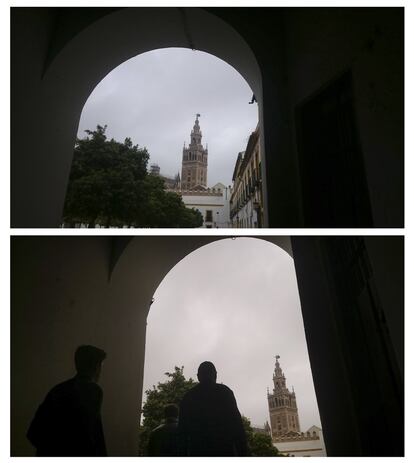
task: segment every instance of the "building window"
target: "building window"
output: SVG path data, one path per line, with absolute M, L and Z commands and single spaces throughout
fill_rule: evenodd
M 207 210 L 206 213 L 206 222 L 212 222 L 213 218 L 212 220 L 212 210 Z

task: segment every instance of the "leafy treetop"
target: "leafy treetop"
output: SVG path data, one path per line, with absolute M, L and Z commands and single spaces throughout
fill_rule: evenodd
M 164 382 L 160 382 L 155 386 L 145 391 L 146 397 L 145 403 L 142 409 L 143 418 L 143 422 L 140 428 L 140 455 L 146 455 L 148 440 L 150 432 L 162 423 L 163 419 L 163 413 L 164 407 L 168 404 L 175 404 L 178 406 L 186 392 L 197 384 L 192 378 L 186 379 L 183 372 L 184 367 L 179 368 L 175 365 L 173 373 L 165 372 L 168 380 Z
M 142 409 L 143 419 L 142 426 L 140 426 L 140 441 L 139 443 L 140 455 L 146 455 L 149 435 L 151 431 L 163 422 L 163 411 L 165 406 L 172 403 L 179 405 L 185 393 L 198 383 L 191 378 L 186 380 L 183 372 L 184 368 L 175 366 L 172 373 L 168 372 L 164 373 L 168 380 L 159 383 L 146 391 L 145 390 L 146 399 Z M 243 423 L 247 437 L 252 456 L 282 456 L 272 444 L 270 436 L 263 434 L 254 432 L 249 419 L 243 416 Z
M 105 133 L 107 126 L 98 125 L 95 131 L 86 130 L 88 137 L 76 141 L 63 214 L 63 222 L 73 226 L 78 223 L 85 223 L 91 228 L 97 224 L 108 227 L 112 226 L 119 227 L 125 226 L 142 227 L 201 227 L 203 220 L 200 211 L 186 208 L 179 194 L 164 191 L 164 181 L 159 177 L 149 175 L 147 171 L 149 156 L 147 149 L 133 144 L 129 137 L 122 143 L 107 139 Z

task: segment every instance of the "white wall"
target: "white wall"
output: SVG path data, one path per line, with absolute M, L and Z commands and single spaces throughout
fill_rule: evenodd
M 204 195 L 184 195 L 182 197 L 184 204 L 189 208 L 194 208 L 200 211 L 204 219 L 203 228 L 206 228 L 207 225 L 212 225 L 212 228 L 227 228 L 231 227 L 229 203 L 229 196 L 225 199 L 225 194 L 213 196 L 211 195 L 206 196 Z M 206 222 L 206 210 L 212 210 L 213 222 Z
M 322 456 L 326 456 L 326 453 L 323 448 L 320 440 L 310 440 L 308 441 L 287 442 L 281 443 L 275 443 L 274 446 L 282 453 L 297 456 L 303 456 L 301 457 L 310 456 L 315 456 L 313 457 Z
M 288 442 L 277 442 L 273 444 L 281 453 L 289 454 L 295 456 L 327 456 L 324 442 L 322 430 L 316 426 L 313 426 L 306 431 L 312 433 L 314 430 L 319 436 L 319 440 L 294 441 Z

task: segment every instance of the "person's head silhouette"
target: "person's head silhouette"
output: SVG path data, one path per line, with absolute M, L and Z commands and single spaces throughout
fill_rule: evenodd
M 197 376 L 198 379 L 201 384 L 211 384 L 216 382 L 217 376 L 217 372 L 215 367 L 213 363 L 209 361 L 206 361 L 201 363 L 198 369 Z
M 164 408 L 164 417 L 166 421 L 176 420 L 178 417 L 179 410 L 177 405 L 173 404 L 167 404 Z
M 85 377 L 95 382 L 99 381 L 99 377 L 101 372 L 101 366 L 103 361 L 106 357 L 106 353 L 102 349 L 89 345 L 81 345 L 76 349 L 75 356 L 75 364 L 78 376 Z

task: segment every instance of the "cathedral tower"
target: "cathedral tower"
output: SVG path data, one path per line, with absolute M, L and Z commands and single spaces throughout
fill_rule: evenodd
M 203 148 L 201 143 L 202 133 L 199 124 L 199 120 L 200 114 L 197 113 L 195 123 L 191 132 L 191 137 L 189 145 L 187 149 L 184 143 L 182 165 L 181 185 L 183 190 L 199 189 L 197 188 L 205 189 L 207 186 L 207 170 L 208 150 Z
M 267 395 L 271 426 L 272 437 L 276 437 L 284 435 L 288 433 L 300 433 L 300 428 L 296 398 L 294 390 L 291 393 L 286 386 L 286 379 L 278 360 L 281 357 L 277 355 L 273 377 L 274 388 L 272 394 L 268 393 Z

